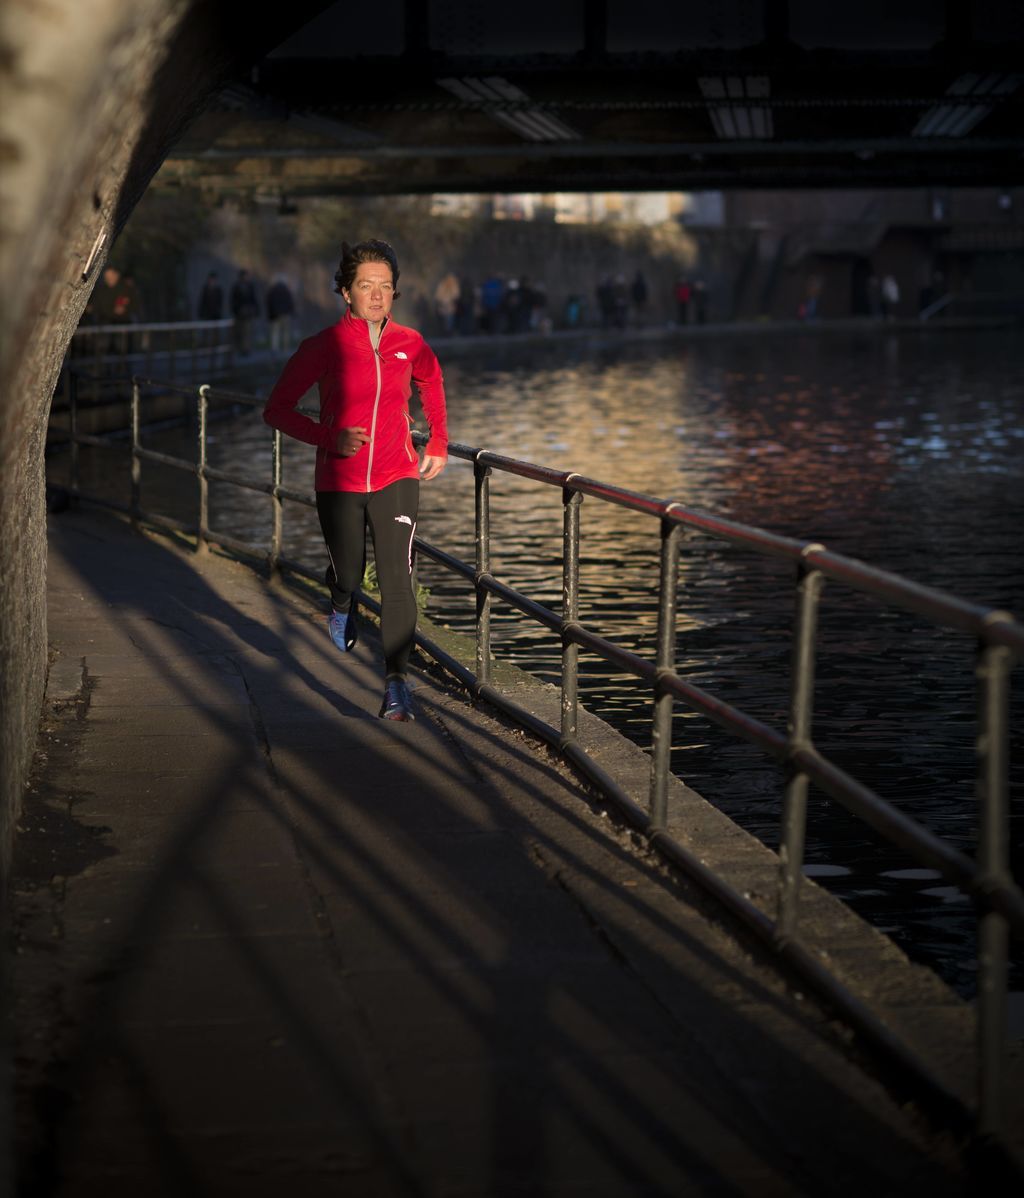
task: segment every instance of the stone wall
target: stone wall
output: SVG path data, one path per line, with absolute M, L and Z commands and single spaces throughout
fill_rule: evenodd
M 0 274 L 9 303 L 0 350 L 0 413 L 4 434 L 0 462 L 3 480 L 0 505 L 0 738 L 4 764 L 0 810 L 0 852 L 6 862 L 11 831 L 35 737 L 46 670 L 45 571 L 46 557 L 43 452 L 48 405 L 65 344 L 79 319 L 122 206 L 122 188 L 147 114 L 151 82 L 187 6 L 180 0 L 144 0 L 129 13 L 118 0 L 56 0 L 52 4 L 8 6 L 3 26 L 4 72 L 0 130 L 5 146 Z M 85 269 L 91 253 L 94 262 L 87 278 Z
M 0 332 L 0 478 L 0 865 L 6 877 L 13 828 L 35 742 L 47 666 L 45 594 L 46 528 L 43 455 L 50 398 L 64 352 L 111 245 L 172 144 L 210 92 L 228 75 L 272 47 L 325 4 L 316 0 L 296 0 L 283 12 L 254 22 L 250 5 L 226 0 L 47 0 L 46 4 L 3 5 L 0 29 L 0 152 L 4 166 L 0 191 L 0 289 L 6 308 Z

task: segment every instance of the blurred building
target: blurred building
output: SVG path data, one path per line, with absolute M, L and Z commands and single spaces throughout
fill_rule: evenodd
M 570 224 L 618 222 L 647 225 L 654 225 L 673 220 L 687 220 L 688 216 L 699 213 L 708 224 L 714 223 L 714 213 L 722 211 L 721 193 L 693 194 L 677 192 L 561 192 L 553 193 L 465 194 L 434 194 L 431 203 L 431 214 L 504 220 L 544 220 Z
M 798 315 L 812 293 L 816 315 L 823 318 L 881 315 L 905 317 L 1024 315 L 1024 195 L 1009 187 L 932 187 L 924 188 L 572 193 L 438 194 L 431 198 L 431 214 L 501 221 L 537 221 L 584 225 L 630 224 L 652 226 L 676 221 L 696 239 L 700 255 L 694 273 L 713 282 L 719 316 L 733 319 L 784 318 Z M 887 276 L 901 293 L 897 304 L 880 305 L 877 297 Z
M 869 315 L 982 317 L 998 314 L 1024 316 L 1024 197 L 1009 187 L 916 188 L 730 192 L 724 195 L 724 220 L 702 229 L 690 222 L 706 253 L 725 237 L 736 256 L 731 305 L 735 318 L 795 316 L 811 291 L 817 296 L 817 315 L 827 318 Z M 879 313 L 876 294 L 887 276 L 894 280 L 901 296 L 896 309 Z

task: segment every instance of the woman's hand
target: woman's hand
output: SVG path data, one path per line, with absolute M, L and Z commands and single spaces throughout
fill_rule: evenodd
M 420 468 L 420 477 L 422 481 L 428 481 L 439 475 L 445 468 L 447 461 L 447 455 L 442 456 L 425 455 L 422 460 Z
M 370 439 L 364 426 L 355 426 L 340 429 L 337 436 L 336 447 L 336 452 L 343 457 L 349 457 L 355 455 Z

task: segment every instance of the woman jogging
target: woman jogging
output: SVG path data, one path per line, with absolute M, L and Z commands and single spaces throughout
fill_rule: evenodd
M 381 632 L 385 661 L 385 691 L 380 717 L 403 722 L 415 719 L 405 675 L 415 633 L 417 611 L 412 576 L 413 547 L 418 507 L 419 479 L 430 481 L 444 470 L 447 459 L 446 407 L 441 370 L 435 355 L 419 333 L 390 319 L 399 273 L 395 251 L 384 241 L 368 240 L 351 247 L 344 243 L 335 287 L 349 307 L 338 323 L 303 341 L 284 368 L 264 408 L 264 420 L 274 428 L 317 447 L 315 481 L 317 509 L 329 559 L 326 575 L 332 606 L 328 619 L 329 636 L 339 651 L 348 652 L 356 642 L 354 593 L 362 579 L 365 563 L 365 528 L 369 524 L 381 597 Z M 415 381 L 431 432 L 421 464 L 412 442 L 408 402 Z M 295 410 L 302 396 L 316 384 L 321 405 L 319 422 Z

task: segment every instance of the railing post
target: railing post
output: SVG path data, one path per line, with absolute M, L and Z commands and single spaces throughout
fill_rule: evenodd
M 142 460 L 139 453 L 141 447 L 140 438 L 140 419 L 141 389 L 138 376 L 133 376 L 132 381 L 131 404 L 131 483 L 130 511 L 132 523 L 137 526 L 140 518 L 141 500 L 141 474 Z
M 674 671 L 679 547 L 683 531 L 682 525 L 667 518 L 662 518 L 657 647 L 657 667 L 659 678 Z M 665 828 L 667 824 L 668 779 L 670 771 L 674 700 L 671 692 L 662 692 L 656 684 L 653 703 L 652 724 L 652 755 L 650 793 L 651 827 L 656 830 Z
M 272 447 L 272 522 L 271 545 L 268 563 L 272 580 L 281 577 L 280 561 L 283 533 L 283 502 L 280 490 L 282 478 L 282 446 L 280 430 L 274 428 Z
M 77 373 L 70 365 L 67 369 L 69 410 L 69 429 L 71 460 L 70 469 L 70 492 L 73 501 L 77 499 L 79 492 L 79 480 L 80 464 L 78 434 L 78 378 Z
M 815 652 L 819 602 L 824 580 L 822 573 L 802 561 L 799 566 L 792 661 L 790 712 L 788 724 L 789 753 L 810 746 L 813 711 Z M 805 846 L 808 778 L 790 762 L 790 773 L 783 799 L 780 844 L 779 887 L 776 936 L 781 940 L 791 935 L 795 929 Z M 824 545 L 806 545 L 803 551 L 822 550 Z
M 102 394 L 103 380 L 106 376 L 106 370 L 105 355 L 101 356 L 101 339 L 99 335 L 93 335 L 93 359 L 90 370 L 92 384 L 90 397 L 93 402 L 98 402 Z
M 474 461 L 475 498 L 476 568 L 477 577 L 490 572 L 489 482 L 491 470 L 476 457 Z M 491 676 L 490 616 L 490 594 L 477 581 L 476 589 L 476 649 L 477 681 L 482 684 L 490 684 Z
M 198 482 L 198 507 L 196 552 L 201 554 L 208 551 L 207 533 L 208 529 L 208 480 L 206 476 L 207 454 L 207 417 L 209 384 L 204 384 L 198 388 L 198 430 L 196 471 Z
M 977 795 L 979 803 L 978 869 L 984 882 L 1012 882 L 1009 869 L 1008 742 L 1009 675 L 1012 662 L 1012 651 L 1001 646 L 981 645 L 976 672 L 979 682 Z M 979 916 L 977 1027 L 979 1067 L 977 1129 L 980 1136 L 995 1139 L 1005 1132 L 1005 1077 L 1007 1046 L 1008 926 L 1004 915 L 989 908 Z
M 578 731 L 578 662 L 579 646 L 565 637 L 566 625 L 577 622 L 579 607 L 579 568 L 580 508 L 583 498 L 581 493 L 565 486 L 563 490 L 563 570 L 561 708 L 561 734 L 563 743 L 575 742 Z

